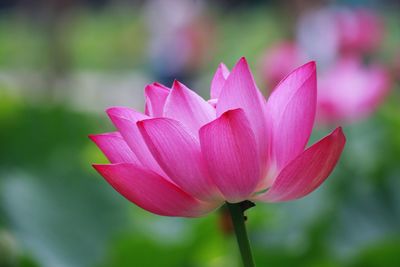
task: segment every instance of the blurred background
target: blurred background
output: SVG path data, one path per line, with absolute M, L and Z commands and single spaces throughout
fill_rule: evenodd
M 400 4 L 397 0 L 375 1 L 304 1 L 250 1 L 150 0 L 146 1 L 110 0 L 1 0 L 0 5 L 0 267 L 110 267 L 139 266 L 236 267 L 240 262 L 235 240 L 226 228 L 219 212 L 199 219 L 166 218 L 147 213 L 122 198 L 92 168 L 90 164 L 106 162 L 100 151 L 87 139 L 87 134 L 106 132 L 114 129 L 103 110 L 108 106 L 124 105 L 144 110 L 144 85 L 156 81 L 169 86 L 175 77 L 208 99 L 211 78 L 219 63 L 224 61 L 230 69 L 241 56 L 246 56 L 260 88 L 267 97 L 278 81 L 296 67 L 312 59 L 317 60 L 320 97 L 318 119 L 312 140 L 316 140 L 338 125 L 342 125 L 347 136 L 347 145 L 338 167 L 322 187 L 304 199 L 290 203 L 260 204 L 248 211 L 248 228 L 258 266 L 301 266 L 400 267 L 400 38 Z

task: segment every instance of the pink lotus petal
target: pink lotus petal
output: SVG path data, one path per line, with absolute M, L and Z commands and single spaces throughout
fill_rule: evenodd
M 197 217 L 202 216 L 216 207 L 200 201 L 192 197 L 173 184 L 169 182 L 161 176 L 156 173 L 136 166 L 137 165 L 126 163 L 118 163 L 120 164 L 97 165 L 93 165 L 96 170 L 102 175 L 113 188 L 130 201 L 142 208 L 146 210 L 159 215 L 168 216 Z
M 254 135 L 244 111 L 240 109 L 226 111 L 217 119 L 204 126 L 200 130 L 200 139 L 202 152 L 206 160 L 210 174 L 217 186 L 225 197 L 228 202 L 238 202 L 246 199 L 254 190 L 260 179 L 260 165 L 258 160 L 258 153 Z
M 310 136 L 314 122 L 316 110 L 316 67 L 315 62 L 310 62 L 300 67 L 287 76 L 277 87 L 272 93 L 267 104 L 267 114 L 269 126 L 271 133 L 271 159 L 279 170 L 304 150 Z
M 151 118 L 134 110 L 129 108 L 121 107 L 115 107 L 107 109 L 107 113 L 114 124 L 130 148 L 144 167 L 154 171 L 162 175 L 166 175 L 153 157 L 142 137 L 137 127 L 136 122 L 142 120 Z
M 227 78 L 229 75 L 229 70 L 224 63 L 220 63 L 220 64 L 217 69 L 212 80 L 211 85 L 210 95 L 212 99 L 218 99 L 219 96 Z
M 204 160 L 201 154 L 199 141 L 190 133 L 185 129 L 181 123 L 172 119 L 164 118 L 156 118 L 138 122 L 139 129 L 143 137 L 154 157 L 165 172 L 173 181 L 185 191 L 199 199 L 206 200 L 217 199 L 217 190 L 208 174 Z
M 297 199 L 305 196 L 313 191 L 322 184 L 332 171 L 336 164 L 340 156 L 345 144 L 345 136 L 344 136 L 341 128 L 340 127 L 324 138 L 306 150 L 286 166 L 283 169 L 275 180 L 271 188 L 264 194 L 257 197 L 257 199 L 269 202 L 287 201 Z
M 209 122 L 215 118 L 215 109 L 208 103 L 198 95 L 176 80 L 173 84 L 172 90 L 167 99 L 164 109 L 164 116 L 170 118 L 177 120 L 184 124 L 191 132 L 197 139 L 198 136 L 198 131 L 201 126 Z
M 108 159 L 112 163 L 124 163 L 122 162 L 130 163 L 134 163 L 138 166 L 140 164 L 138 159 L 130 149 L 122 137 L 118 132 L 114 132 L 110 133 L 106 133 L 94 135 L 89 135 L 89 137 L 100 149 Z
M 145 114 L 152 117 L 162 117 L 163 115 L 163 111 L 166 100 L 170 90 L 169 88 L 161 84 L 157 83 L 152 83 L 154 84 L 147 85 L 145 88 L 145 95 L 146 99 L 145 110 Z
M 266 124 L 266 101 L 258 89 L 255 83 L 246 60 L 245 58 L 241 58 L 232 70 L 226 81 L 220 94 L 216 108 L 217 112 L 217 116 L 219 116 L 228 110 L 240 108 L 244 111 L 252 129 L 255 135 L 261 168 L 261 172 L 265 174 L 268 155 L 268 136 Z

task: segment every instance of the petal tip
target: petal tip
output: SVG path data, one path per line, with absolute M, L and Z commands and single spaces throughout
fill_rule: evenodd
M 166 87 L 164 85 L 158 82 L 154 82 L 150 85 L 154 86 L 159 87 Z
M 230 71 L 226 65 L 222 62 L 221 62 L 218 67 L 218 71 L 222 74 L 222 77 L 226 80 L 228 77 L 230 73 Z
M 332 136 L 334 136 L 338 138 L 343 139 L 343 142 L 346 142 L 346 138 L 344 134 L 343 130 L 341 126 L 338 127 L 333 131 Z
M 111 106 L 113 107 L 108 107 L 105 111 L 109 117 L 116 116 L 117 116 L 117 115 L 121 109 L 127 109 L 127 107 L 119 106 Z
M 313 60 L 309 62 L 304 65 L 309 65 L 311 67 L 315 68 L 316 66 L 316 62 L 317 61 Z
M 152 89 L 153 86 L 155 86 L 153 82 L 152 84 L 149 84 L 145 86 L 145 91 L 144 89 L 145 93 L 145 94 L 149 94 L 149 93 Z
M 242 56 L 241 58 L 240 56 L 239 62 L 246 63 L 247 63 L 247 61 L 246 57 Z
M 169 88 L 162 84 L 158 82 L 154 82 L 150 84 L 147 84 L 145 87 L 145 91 L 146 93 L 150 92 L 150 91 L 155 89 L 155 88 L 163 90 L 168 90 Z
M 225 118 L 228 119 L 235 115 L 236 113 L 241 112 L 242 112 L 242 109 L 241 108 L 237 108 L 235 109 L 230 109 L 224 112 L 221 116 L 221 118 Z
M 144 129 L 145 126 L 144 125 L 146 120 L 140 120 L 136 122 L 136 124 L 139 129 L 139 130 Z
M 110 115 L 113 111 L 115 108 L 116 107 L 109 107 L 104 110 L 105 112 L 105 114 L 106 112 L 108 116 L 109 115 L 110 117 Z
M 310 72 L 316 72 L 317 65 L 316 67 L 316 61 L 312 60 L 314 61 L 310 61 L 301 66 L 300 69 L 306 69 Z
M 94 163 L 93 165 L 92 163 L 92 166 L 96 171 L 100 173 L 104 170 L 105 166 L 104 164 L 98 164 Z
M 235 67 L 238 66 L 242 66 L 248 68 L 248 62 L 247 60 L 244 56 L 240 58 L 237 63 Z
M 254 79 L 249 65 L 248 62 L 245 57 L 241 57 L 237 62 L 230 73 L 229 77 L 227 77 L 228 80 L 232 75 L 233 77 L 238 76 L 243 78 L 243 76 L 248 78 L 250 76 L 254 83 Z
M 88 134 L 88 138 L 95 143 L 96 143 L 97 135 L 98 134 Z
M 193 91 L 183 83 L 175 79 L 171 88 L 173 89 L 171 90 L 180 91 Z
M 182 87 L 182 83 L 180 82 L 176 79 L 175 78 L 172 85 L 172 89 L 180 89 Z
M 115 123 L 115 119 L 116 120 L 122 119 L 136 122 L 137 120 L 141 120 L 149 117 L 135 110 L 135 109 L 123 106 L 114 106 L 116 107 L 111 107 L 106 110 L 106 112 L 110 119 Z
M 226 63 L 225 65 L 223 62 L 220 62 L 218 66 L 218 68 L 223 69 L 227 69 Z
M 171 89 L 176 92 L 181 92 L 187 89 L 190 89 L 181 82 L 175 79 L 173 82 Z
M 109 132 L 97 134 L 90 134 L 89 133 L 88 138 L 96 144 L 97 144 L 102 141 L 102 138 L 111 138 L 109 137 L 116 138 L 121 138 L 121 135 L 117 131 L 115 132 Z
M 146 124 L 148 124 L 152 122 L 152 121 L 156 121 L 162 118 L 149 118 L 147 119 L 139 120 L 136 122 L 136 126 L 138 127 L 140 131 L 145 130 L 147 126 Z

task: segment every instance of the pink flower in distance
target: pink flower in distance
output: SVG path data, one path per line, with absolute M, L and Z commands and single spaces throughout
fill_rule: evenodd
M 175 81 L 171 89 L 156 83 L 149 85 L 145 88 L 146 104 L 145 114 L 123 107 L 112 107 L 106 111 L 119 132 L 92 135 L 91 138 L 109 159 L 110 164 L 94 164 L 96 170 L 121 194 L 132 202 L 146 210 L 159 215 L 170 216 L 197 217 L 208 213 L 221 205 L 226 201 L 234 203 L 246 200 L 270 202 L 288 201 L 300 198 L 315 190 L 330 174 L 337 162 L 345 144 L 345 138 L 340 128 L 305 150 L 313 126 L 316 106 L 316 70 L 315 63 L 311 62 L 295 70 L 280 83 L 267 102 L 257 88 L 246 61 L 243 57 L 235 66 L 231 73 L 222 63 L 218 68 L 211 85 L 212 104 L 204 100 L 180 82 Z
M 371 52 L 378 48 L 383 39 L 384 33 L 384 23 L 377 13 L 367 9 L 362 9 L 350 10 L 344 9 L 339 11 L 335 14 L 335 18 L 337 25 L 339 37 L 339 43 L 343 52 L 357 53 L 364 52 Z
M 275 44 L 274 46 L 266 50 L 262 58 L 261 65 L 261 75 L 264 79 L 264 82 L 267 86 L 270 91 L 289 73 L 297 66 L 298 66 L 302 63 L 304 58 L 301 54 L 300 50 L 294 42 L 287 41 Z
M 322 75 L 319 81 L 318 102 L 318 121 L 325 123 L 339 122 L 337 121 L 347 122 L 362 118 L 372 112 L 380 104 L 390 88 L 390 80 L 389 73 L 381 66 L 377 64 L 369 66 L 363 66 L 358 58 L 352 57 L 348 57 L 340 60 L 332 67 Z
M 400 49 L 395 55 L 393 60 L 392 67 L 392 74 L 394 79 L 399 80 L 400 80 Z

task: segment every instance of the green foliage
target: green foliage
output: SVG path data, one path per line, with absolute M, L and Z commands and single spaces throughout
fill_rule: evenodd
M 96 178 L 94 171 L 82 167 L 82 152 L 89 141 L 86 134 L 95 130 L 96 119 L 69 111 L 61 107 L 37 107 L 15 102 L 12 109 L 6 108 L 1 117 L 1 168 L 0 191 L 1 209 L 5 219 L 4 224 L 9 227 L 11 235 L 20 242 L 20 251 L 29 251 L 34 259 L 41 263 L 40 266 L 89 266 L 101 257 L 111 234 L 120 232 L 127 223 L 126 203 L 120 199 L 104 181 Z M 10 106 L 5 102 L 2 107 Z M 89 161 L 83 164 L 90 166 Z

